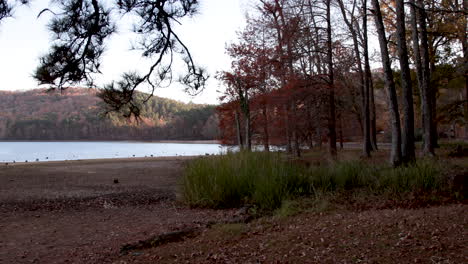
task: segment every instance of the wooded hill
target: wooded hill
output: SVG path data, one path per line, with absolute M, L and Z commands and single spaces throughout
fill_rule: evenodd
M 48 92 L 43 89 L 38 89 L 22 92 L 0 91 L 0 139 L 7 140 L 201 140 L 216 139 L 218 131 L 217 119 L 213 105 L 187 104 L 173 100 L 154 96 L 145 104 L 141 104 L 141 121 L 131 120 L 122 117 L 117 113 L 105 114 L 103 105 L 96 95 L 97 91 L 93 89 L 79 88 L 71 88 L 61 92 Z M 142 93 L 137 95 L 143 99 L 148 95 Z

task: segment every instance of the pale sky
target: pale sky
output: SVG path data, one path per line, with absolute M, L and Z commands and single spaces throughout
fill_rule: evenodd
M 177 32 L 190 50 L 197 64 L 206 68 L 211 77 L 207 86 L 203 92 L 195 97 L 190 96 L 183 91 L 183 87 L 174 82 L 169 88 L 161 88 L 155 91 L 155 95 L 187 102 L 218 104 L 218 95 L 216 91 L 222 88 L 214 78 L 216 71 L 230 69 L 230 59 L 225 53 L 225 45 L 236 40 L 236 31 L 241 30 L 245 25 L 245 14 L 252 6 L 252 0 L 200 0 L 201 6 L 199 14 L 194 17 L 183 21 L 183 25 L 177 28 Z M 37 15 L 43 8 L 47 7 L 49 0 L 33 0 L 31 5 L 20 7 L 15 11 L 14 18 L 8 18 L 0 24 L 0 90 L 28 90 L 39 87 L 31 76 L 39 61 L 39 57 L 47 51 L 49 46 L 50 36 L 46 26 L 51 15 L 44 15 L 37 19 Z M 129 26 L 121 25 L 118 30 L 122 33 L 114 36 L 107 44 L 107 50 L 103 58 L 102 69 L 103 75 L 97 80 L 97 84 L 101 85 L 117 79 L 124 72 L 138 70 L 145 73 L 147 62 L 140 58 L 138 51 L 130 51 Z M 179 76 L 175 70 L 175 76 Z

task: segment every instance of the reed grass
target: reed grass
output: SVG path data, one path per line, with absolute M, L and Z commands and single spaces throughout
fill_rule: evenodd
M 240 207 L 247 204 L 254 205 L 263 210 L 273 210 L 293 199 L 300 196 L 348 191 L 355 192 L 366 192 L 374 194 L 380 194 L 384 193 L 398 196 L 404 193 L 413 192 L 428 192 L 441 190 L 448 186 L 442 175 L 440 164 L 431 160 L 420 160 L 406 167 L 393 168 L 383 165 L 372 165 L 359 161 L 338 162 L 324 166 L 306 167 L 287 160 L 281 153 L 249 152 L 240 152 L 200 158 L 190 162 L 186 168 L 182 183 L 182 194 L 185 201 L 193 206 L 216 208 L 225 208 Z

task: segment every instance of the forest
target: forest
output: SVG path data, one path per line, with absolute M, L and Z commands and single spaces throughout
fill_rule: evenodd
M 219 108 L 222 142 L 241 145 L 248 150 L 254 144 L 262 144 L 267 151 L 271 145 L 286 145 L 288 152 L 300 156 L 304 147 L 320 146 L 327 141 L 330 156 L 336 156 L 337 145 L 346 141 L 362 141 L 363 156 L 370 156 L 372 151 L 378 149 L 378 142 L 392 142 L 391 161 L 395 165 L 415 159 L 415 140 L 422 141 L 422 151 L 424 155 L 432 156 L 440 138 L 468 138 L 468 115 L 467 86 L 468 82 L 467 17 L 467 1 L 426 0 L 396 1 L 379 0 L 363 1 L 350 0 L 322 1 L 300 0 L 261 0 L 248 16 L 247 25 L 238 35 L 238 39 L 226 49 L 232 60 L 232 70 L 217 73 L 217 77 L 228 88 L 221 98 L 224 102 Z
M 217 138 L 217 119 L 214 106 L 208 105 L 187 104 L 173 100 L 159 97 L 153 97 L 146 103 L 141 105 L 141 115 L 138 120 L 125 118 L 114 112 L 107 114 L 102 102 L 97 96 L 98 91 L 94 89 L 82 88 L 72 88 L 60 92 L 41 89 L 30 90 L 23 92 L 16 92 L 6 91 L 0 92 L 0 139 L 7 140 L 209 140 Z M 142 100 L 148 96 L 142 93 L 138 95 Z
M 238 39 L 227 45 L 227 53 L 232 58 L 231 69 L 217 72 L 216 77 L 222 84 L 221 105 L 217 107 L 222 141 L 228 144 L 236 144 L 250 150 L 253 144 L 262 145 L 267 152 L 271 145 L 285 145 L 287 152 L 301 157 L 302 149 L 327 144 L 330 156 L 336 158 L 338 145 L 342 146 L 345 141 L 362 142 L 362 155 L 369 158 L 380 142 L 391 142 L 390 161 L 395 165 L 412 161 L 416 158 L 416 140 L 421 141 L 421 151 L 424 156 L 434 156 L 440 138 L 468 138 L 468 83 L 467 2 L 459 0 L 413 0 L 407 1 L 367 0 L 260 0 L 251 3 L 245 28 L 238 32 Z M 175 24 L 180 24 L 180 20 L 197 14 L 200 3 L 196 0 L 169 1 L 165 0 L 147 1 L 122 0 L 110 5 L 98 0 L 74 0 L 51 4 L 53 8 L 64 12 L 51 12 L 46 8 L 39 14 L 52 13 L 49 30 L 52 34 L 52 44 L 48 53 L 42 55 L 33 76 L 39 84 L 58 90 L 84 83 L 95 88 L 94 77 L 100 73 L 101 61 L 109 38 L 118 32 L 115 14 L 129 14 L 139 18 L 132 22 L 133 30 L 137 37 L 133 48 L 142 52 L 142 57 L 153 59 L 147 71 L 142 73 L 131 72 L 123 73 L 120 79 L 103 85 L 98 97 L 103 100 L 105 111 L 117 113 L 129 119 L 139 120 L 145 110 L 142 101 L 151 102 L 138 95 L 138 87 L 147 86 L 154 92 L 157 87 L 170 85 L 174 81 L 181 82 L 188 91 L 197 93 L 205 87 L 209 74 L 196 61 L 176 31 Z M 2 0 L 0 19 L 12 16 L 15 7 Z M 176 60 L 185 64 L 186 70 L 177 78 Z M 12 1 L 20 5 L 30 1 Z

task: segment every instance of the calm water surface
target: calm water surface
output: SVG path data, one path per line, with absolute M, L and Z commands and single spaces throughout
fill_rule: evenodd
M 113 158 L 146 157 L 155 156 L 153 157 L 164 156 L 187 156 L 211 154 L 218 154 L 226 150 L 219 144 L 203 144 L 173 143 L 158 143 L 136 142 L 0 142 L 0 162 L 26 162 L 34 162 L 38 159 L 40 161 L 54 161 L 69 160 L 90 159 Z

